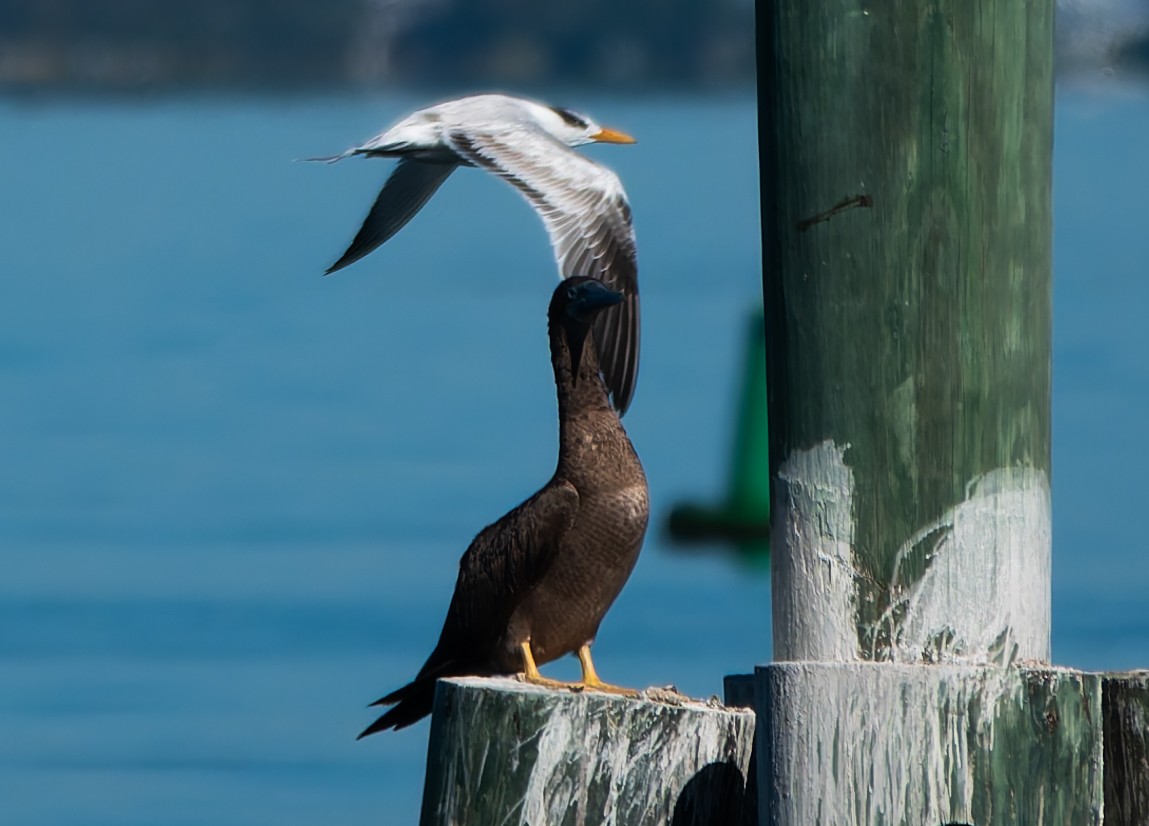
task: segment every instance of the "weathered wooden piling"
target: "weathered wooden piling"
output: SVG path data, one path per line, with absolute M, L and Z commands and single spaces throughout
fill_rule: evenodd
M 1064 669 L 989 666 L 794 662 L 759 668 L 763 729 L 758 743 L 759 781 L 766 784 L 769 816 L 759 822 L 783 824 L 932 824 L 1083 826 L 1102 823 L 1102 732 L 1097 716 L 1101 700 L 1101 676 Z
M 549 826 L 611 824 L 619 826 L 733 824 L 747 822 L 746 786 L 754 737 L 754 712 L 687 700 L 670 692 L 652 691 L 637 699 L 602 693 L 544 689 L 510 679 L 457 678 L 438 682 L 433 713 L 421 824 L 427 826 L 454 824 L 545 824 Z
M 764 822 L 783 826 L 968 823 L 1058 826 L 1101 822 L 1099 679 L 1044 667 L 1050 652 L 1050 500 L 1052 0 L 897 0 L 879 5 L 840 0 L 797 4 L 758 0 L 759 76 L 764 271 L 773 501 L 774 664 L 758 670 L 759 780 Z

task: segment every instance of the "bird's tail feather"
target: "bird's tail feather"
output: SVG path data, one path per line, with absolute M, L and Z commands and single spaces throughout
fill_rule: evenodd
M 478 673 L 475 668 L 462 665 L 454 658 L 438 661 L 436 654 L 432 654 L 414 681 L 371 703 L 369 707 L 393 706 L 359 735 L 357 740 L 385 729 L 399 729 L 411 725 L 431 713 L 436 681 L 442 677 L 457 676 L 468 673 Z
M 350 157 L 365 155 L 373 157 L 402 157 L 407 151 L 402 148 L 398 149 L 378 148 L 367 149 L 360 147 L 353 147 L 334 155 L 303 158 L 296 161 L 334 163 Z
M 361 739 L 372 734 L 389 729 L 397 730 L 411 725 L 430 714 L 432 710 L 436 677 L 418 679 L 372 704 L 372 706 L 394 705 L 357 736 Z
M 308 162 L 334 163 L 349 157 L 359 154 L 360 150 L 357 148 L 350 148 L 341 153 L 335 155 L 304 158 L 300 160 Z

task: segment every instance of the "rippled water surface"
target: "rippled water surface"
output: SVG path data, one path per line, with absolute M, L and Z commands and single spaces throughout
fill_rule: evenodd
M 436 639 L 459 555 L 476 531 L 534 490 L 553 471 L 556 420 L 543 317 L 555 275 L 545 235 L 532 212 L 510 188 L 473 170 L 461 170 L 402 233 L 365 261 L 328 279 L 319 274 L 343 249 L 388 171 L 388 163 L 293 164 L 292 159 L 341 150 L 417 104 L 408 99 L 324 102 L 196 101 L 147 105 L 0 106 L 0 259 L 4 280 L 0 347 L 0 822 L 18 824 L 414 823 L 419 806 L 427 725 L 354 742 L 371 715 L 363 705 L 413 675 Z M 596 659 L 605 678 L 636 685 L 673 683 L 698 696 L 719 692 L 721 676 L 769 659 L 769 583 L 762 573 L 717 554 L 685 555 L 669 549 L 660 527 L 670 505 L 683 498 L 718 499 L 724 482 L 744 326 L 760 291 L 754 101 L 738 98 L 713 101 L 578 99 L 569 102 L 639 136 L 639 146 L 589 149 L 623 176 L 635 210 L 643 284 L 644 352 L 637 398 L 626 423 L 650 475 L 655 524 L 633 578 L 602 628 Z M 1056 137 L 1055 658 L 1069 665 L 1115 668 L 1149 664 L 1149 565 L 1137 516 L 1143 508 L 1149 368 L 1149 238 L 1144 231 L 1149 101 L 1063 98 Z

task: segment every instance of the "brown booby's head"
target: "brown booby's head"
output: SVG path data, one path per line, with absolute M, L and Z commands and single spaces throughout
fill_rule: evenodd
M 624 295 L 607 287 L 599 280 L 586 276 L 572 276 L 562 281 L 553 293 L 548 312 L 550 324 L 563 329 L 571 357 L 571 372 L 577 377 L 584 343 L 594 320 L 601 311 L 624 301 Z

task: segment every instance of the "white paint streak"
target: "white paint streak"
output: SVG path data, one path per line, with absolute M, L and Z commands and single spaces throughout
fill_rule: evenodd
M 853 475 L 843 459 L 847 447 L 827 441 L 807 451 L 794 451 L 779 469 L 775 487 L 772 576 L 773 596 L 774 656 L 778 660 L 810 659 L 832 661 L 857 660 L 855 607 L 857 574 L 853 562 Z
M 917 384 L 911 374 L 891 392 L 891 402 L 890 409 L 898 413 L 889 421 L 895 435 L 899 458 L 904 467 L 912 467 L 914 459 L 915 437 L 918 425 L 916 400 L 917 396 Z
M 1017 660 L 1049 661 L 1050 631 L 1051 512 L 1049 483 L 1043 472 L 1029 468 L 996 469 L 969 484 L 964 500 L 905 540 L 895 555 L 892 571 L 859 572 L 855 559 L 855 479 L 844 458 L 848 447 L 826 441 L 809 450 L 792 452 L 779 469 L 775 487 L 773 543 L 773 621 L 776 661 L 856 662 L 864 659 L 903 662 L 956 662 L 1005 664 Z M 858 630 L 872 613 L 857 602 L 867 580 L 886 583 L 886 607 L 870 634 Z
M 995 470 L 970 484 L 964 501 L 909 538 L 897 552 L 890 590 L 890 606 L 879 620 L 880 638 L 889 641 L 889 649 L 870 651 L 870 659 L 891 659 L 898 662 L 962 662 L 1007 664 L 1019 659 L 1048 662 L 1050 654 L 1051 509 L 1049 485 L 1043 472 L 1026 468 Z M 903 565 L 910 556 L 928 553 L 927 567 L 917 582 L 902 584 Z
M 559 714 L 551 719 L 539 738 L 537 759 L 531 770 L 525 795 L 526 805 L 523 812 L 522 824 L 548 823 L 547 803 L 552 795 L 558 795 L 569 801 L 573 799 L 573 791 L 564 780 L 565 761 L 569 759 L 572 736 L 571 717 Z

